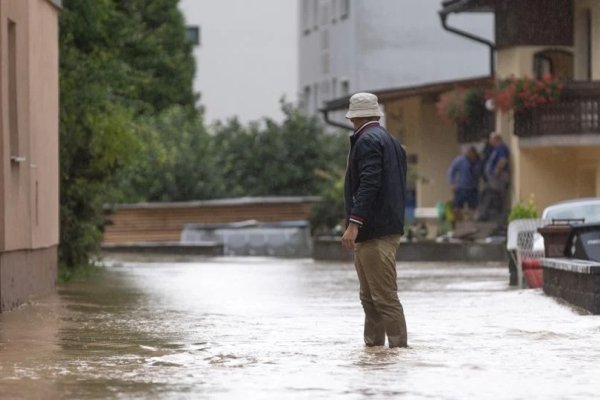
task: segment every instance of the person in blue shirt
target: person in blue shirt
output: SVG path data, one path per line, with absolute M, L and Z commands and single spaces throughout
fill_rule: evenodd
M 480 172 L 479 159 L 478 153 L 475 147 L 471 146 L 466 149 L 465 153 L 455 158 L 452 162 L 447 172 L 449 183 L 454 194 L 453 205 L 456 220 L 462 219 L 462 211 L 466 203 L 472 216 L 478 205 L 478 199 Z
M 510 150 L 504 142 L 499 132 L 492 132 L 490 135 L 490 142 L 493 148 L 489 158 L 484 168 L 488 187 L 496 198 L 497 208 L 496 212 L 498 227 L 502 228 L 507 224 L 508 204 L 508 194 L 510 179 L 509 163 L 510 157 Z

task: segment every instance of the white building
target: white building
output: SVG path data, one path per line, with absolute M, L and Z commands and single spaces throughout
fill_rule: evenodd
M 299 20 L 299 94 L 306 111 L 312 115 L 322 106 L 323 102 L 359 91 L 409 86 L 430 82 L 488 75 L 490 71 L 488 60 L 489 48 L 445 31 L 441 25 L 438 11 L 442 8 L 440 0 L 298 0 Z M 455 17 L 449 22 L 454 26 L 489 39 L 493 38 L 493 17 L 475 15 Z
M 190 36 L 199 39 L 194 52 L 197 69 L 194 87 L 201 95 L 200 103 L 205 109 L 206 121 L 222 120 L 235 116 L 243 122 L 260 119 L 265 116 L 278 119 L 282 116 L 279 101 L 283 95 L 290 101 L 297 100 L 297 9 L 292 0 L 181 0 L 179 6 L 184 15 Z

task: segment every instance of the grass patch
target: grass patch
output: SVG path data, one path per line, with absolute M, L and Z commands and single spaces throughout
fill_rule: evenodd
M 98 264 L 91 263 L 77 267 L 68 267 L 61 263 L 58 269 L 58 283 L 61 284 L 73 282 L 83 281 L 87 280 L 96 275 L 100 272 L 101 268 Z

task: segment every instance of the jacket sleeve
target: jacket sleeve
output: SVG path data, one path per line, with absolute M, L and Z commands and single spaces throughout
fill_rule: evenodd
M 454 159 L 448 169 L 447 173 L 448 181 L 450 185 L 454 185 L 455 183 L 455 179 L 457 164 L 457 159 Z
M 383 150 L 380 143 L 376 140 L 365 139 L 361 141 L 360 146 L 357 150 L 357 155 L 359 179 L 359 185 L 355 193 L 353 204 L 349 221 L 362 226 L 370 213 L 371 208 L 374 203 L 382 183 L 383 155 Z

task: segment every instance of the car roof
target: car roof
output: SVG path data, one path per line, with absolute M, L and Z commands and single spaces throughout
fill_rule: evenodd
M 548 212 L 558 208 L 562 208 L 566 206 L 574 205 L 589 204 L 596 204 L 600 205 L 600 198 L 581 198 L 579 199 L 574 199 L 568 200 L 553 204 L 545 208 L 543 212 L 543 215 L 547 214 Z

